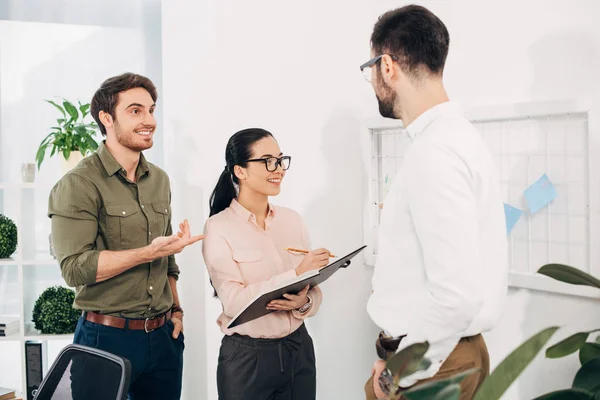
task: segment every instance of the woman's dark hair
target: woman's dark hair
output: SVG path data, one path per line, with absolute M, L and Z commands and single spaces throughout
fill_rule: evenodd
M 234 173 L 234 166 L 238 165 L 242 167 L 246 167 L 248 159 L 252 158 L 252 147 L 254 143 L 266 137 L 273 137 L 271 133 L 263 129 L 257 128 L 250 128 L 239 131 L 229 138 L 225 153 L 226 165 L 218 180 L 217 184 L 210 197 L 209 203 L 210 205 L 210 216 L 217 214 L 229 207 L 231 201 L 237 197 L 237 192 L 234 183 L 239 185 L 238 179 Z M 214 293 L 214 297 L 218 297 L 216 290 L 213 285 Z
M 216 186 L 212 193 L 209 201 L 210 207 L 210 216 L 217 214 L 229 207 L 231 201 L 237 197 L 237 192 L 234 183 L 239 185 L 238 179 L 234 173 L 234 166 L 238 165 L 242 167 L 246 167 L 248 159 L 252 158 L 252 146 L 258 141 L 266 137 L 272 137 L 271 133 L 263 129 L 257 128 L 248 128 L 240 131 L 231 136 L 227 144 L 225 153 L 226 165 L 220 176 Z

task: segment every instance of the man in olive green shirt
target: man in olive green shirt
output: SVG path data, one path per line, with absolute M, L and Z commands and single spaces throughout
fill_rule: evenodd
M 84 159 L 61 179 L 51 191 L 48 214 L 52 221 L 53 243 L 65 282 L 77 290 L 74 307 L 83 311 L 75 333 L 74 342 L 123 356 L 131 362 L 132 370 L 129 394 L 132 399 L 180 399 L 184 341 L 182 329 L 183 310 L 178 299 L 176 284 L 180 272 L 173 256 L 187 246 L 201 240 L 204 236 L 191 236 L 187 221 L 179 225 L 179 233 L 172 234 L 170 182 L 166 173 L 146 160 L 142 152 L 152 146 L 156 125 L 154 114 L 157 96 L 156 89 L 148 78 L 128 73 L 106 80 L 91 101 L 91 113 L 106 139 L 94 154 Z M 80 398 L 91 396 L 73 379 L 73 393 Z

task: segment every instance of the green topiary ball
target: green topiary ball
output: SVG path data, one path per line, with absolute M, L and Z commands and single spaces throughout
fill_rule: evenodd
M 1 214 L 0 215 L 0 258 L 7 258 L 11 256 L 16 250 L 17 246 L 17 228 L 15 224 L 12 220 Z
M 41 294 L 34 305 L 32 322 L 33 321 L 36 329 L 45 334 L 66 334 L 74 332 L 81 312 L 73 308 L 73 303 L 75 299 L 75 292 L 71 289 L 60 286 L 54 286 L 47 289 Z

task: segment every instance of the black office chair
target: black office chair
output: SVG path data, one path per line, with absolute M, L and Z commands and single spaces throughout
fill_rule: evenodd
M 63 349 L 43 380 L 35 395 L 33 400 L 126 400 L 131 374 L 131 364 L 127 359 L 107 352 L 84 346 L 73 344 L 67 346 Z

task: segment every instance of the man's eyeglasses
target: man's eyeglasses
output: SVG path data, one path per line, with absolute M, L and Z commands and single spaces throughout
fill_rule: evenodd
M 278 166 L 281 166 L 283 170 L 288 170 L 291 164 L 291 156 L 283 156 L 278 158 L 276 157 L 263 158 L 253 159 L 246 160 L 246 162 L 264 162 L 266 168 L 268 172 L 273 172 L 277 170 Z
M 363 74 L 363 75 L 368 82 L 372 82 L 372 66 L 379 62 L 385 54 L 381 54 L 371 59 L 362 65 L 361 64 L 360 69 Z M 394 55 L 389 55 L 392 60 L 394 61 L 398 61 L 398 57 Z

